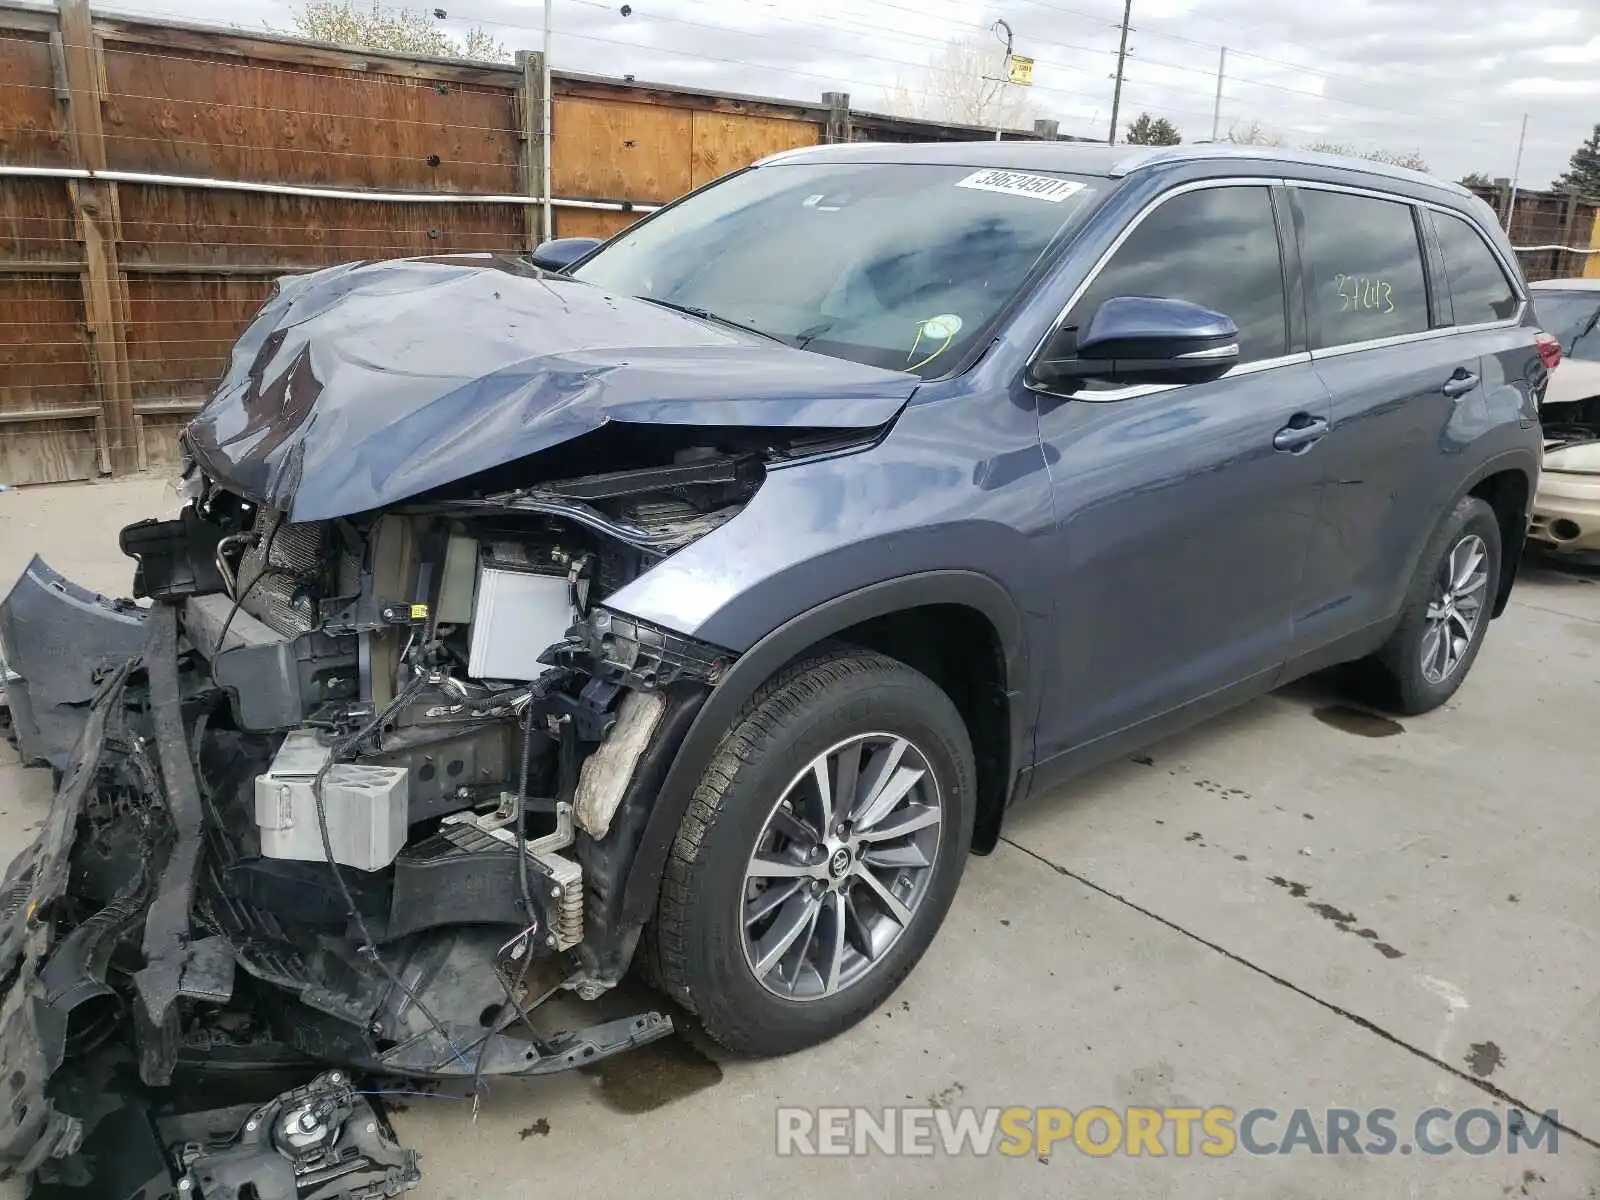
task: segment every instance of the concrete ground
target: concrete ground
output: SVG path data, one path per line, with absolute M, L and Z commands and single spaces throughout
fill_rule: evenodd
M 534 1083 L 496 1082 L 475 1120 L 467 1103 L 423 1096 L 398 1102 L 400 1134 L 424 1153 L 423 1196 L 475 1198 L 529 1194 L 746 1196 L 768 1191 L 876 1198 L 948 1194 L 1228 1197 L 1600 1197 L 1600 923 L 1595 721 L 1600 714 L 1600 586 L 1588 576 L 1538 567 L 1527 570 L 1508 615 L 1495 624 L 1468 684 L 1442 712 L 1396 725 L 1342 709 L 1325 681 L 1304 682 L 1024 806 L 995 855 L 972 861 L 955 907 L 927 959 L 879 1014 L 827 1046 L 777 1062 L 719 1062 L 691 1040 L 668 1041 L 584 1073 Z M 932 1105 L 1156 1106 L 1393 1109 L 1403 1144 L 1417 1114 L 1429 1108 L 1558 1111 L 1557 1153 L 1306 1155 L 1090 1158 L 1065 1145 L 1046 1157 L 777 1158 L 775 1106 Z M 0 576 L 9 581 L 36 548 L 66 574 L 104 590 L 125 590 L 130 568 L 114 548 L 120 525 L 174 504 L 157 480 L 0 494 Z M 14 852 L 44 811 L 49 783 L 12 765 L 0 769 L 0 855 Z

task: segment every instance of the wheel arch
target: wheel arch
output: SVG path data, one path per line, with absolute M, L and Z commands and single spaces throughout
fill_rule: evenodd
M 730 724 L 759 686 L 784 665 L 818 645 L 903 613 L 946 606 L 971 612 L 988 625 L 998 652 L 1007 746 L 1000 765 L 998 795 L 981 804 L 974 846 L 981 851 L 992 847 L 1000 816 L 1027 762 L 1032 743 L 1027 727 L 1031 716 L 1026 698 L 1035 694 L 1030 682 L 1024 615 L 1004 587 L 988 575 L 968 570 L 938 570 L 903 576 L 862 587 L 816 606 L 770 631 L 734 662 L 706 699 L 683 738 L 657 794 L 627 877 L 622 914 L 626 926 L 642 925 L 652 915 L 662 875 L 677 830 L 699 780 Z
M 1483 499 L 1495 512 L 1501 533 L 1501 559 L 1497 592 L 1491 615 L 1497 618 L 1504 612 L 1523 556 L 1538 478 L 1538 463 L 1526 452 L 1515 452 L 1498 456 L 1486 463 L 1472 477 L 1456 499 L 1469 495 Z

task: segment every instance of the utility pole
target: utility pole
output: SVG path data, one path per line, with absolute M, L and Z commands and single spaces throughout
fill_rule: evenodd
M 1131 14 L 1132 0 L 1124 0 L 1124 12 L 1122 22 L 1110 122 L 1110 133 L 1107 143 L 1114 145 L 1117 139 L 1120 98 L 1123 82 Z
M 1002 18 L 994 22 L 991 31 L 1001 38 L 1005 47 L 1005 55 L 999 80 L 998 99 L 995 126 L 995 138 L 997 142 L 1002 140 L 1005 112 L 1004 106 L 1013 50 L 1014 36 L 1009 23 Z
M 1510 234 L 1512 219 L 1516 201 L 1520 174 L 1520 169 L 1525 143 L 1529 114 L 1525 113 L 1523 118 L 1514 167 L 1511 190 L 1505 218 L 1505 231 Z
M 1218 140 L 1220 127 L 1220 114 L 1226 65 L 1227 48 L 1223 45 L 1220 50 L 1216 90 L 1214 105 L 1211 139 L 1214 143 Z

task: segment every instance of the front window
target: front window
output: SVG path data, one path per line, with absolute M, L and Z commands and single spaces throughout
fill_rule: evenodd
M 947 374 L 986 331 L 1054 240 L 1083 216 L 1103 182 L 1054 172 L 1001 170 L 947 165 L 818 163 L 773 164 L 735 176 L 617 237 L 573 271 L 575 277 L 612 291 L 716 316 L 811 351 L 931 377 Z
M 1230 317 L 1239 331 L 1239 362 L 1246 363 L 1282 356 L 1287 348 L 1287 319 L 1279 242 L 1270 192 L 1267 186 L 1209 186 L 1170 197 L 1137 225 L 1075 304 L 1066 325 L 1081 329 L 1107 299 L 1124 296 L 1155 296 L 1186 300 Z

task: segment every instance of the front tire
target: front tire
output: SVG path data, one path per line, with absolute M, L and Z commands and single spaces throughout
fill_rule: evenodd
M 894 658 L 842 647 L 787 667 L 761 687 L 725 734 L 684 816 L 666 867 L 652 933 L 656 975 L 669 995 L 697 1014 L 710 1037 L 735 1052 L 764 1056 L 784 1054 L 820 1043 L 851 1027 L 877 1008 L 916 965 L 943 921 L 965 865 L 974 821 L 974 765 L 967 729 L 949 697 L 929 679 Z
M 1389 686 L 1392 705 L 1402 715 L 1419 715 L 1445 703 L 1462 684 L 1482 646 L 1498 591 L 1501 557 L 1501 530 L 1494 510 L 1484 500 L 1469 496 L 1461 500 L 1432 539 L 1422 558 L 1398 628 L 1374 659 Z

